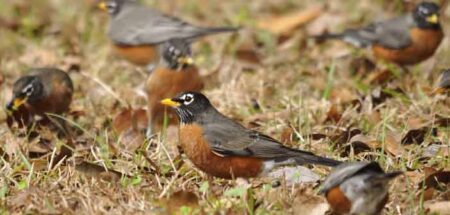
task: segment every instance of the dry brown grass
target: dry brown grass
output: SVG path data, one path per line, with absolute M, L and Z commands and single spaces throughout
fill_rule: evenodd
M 400 1 L 331 1 L 318 18 L 300 27 L 289 36 L 278 37 L 256 29 L 257 23 L 271 16 L 278 16 L 313 6 L 324 5 L 326 1 L 261 0 L 257 1 L 170 0 L 145 2 L 171 14 L 202 25 L 241 25 L 246 27 L 238 35 L 210 37 L 195 44 L 196 60 L 202 69 L 201 73 L 210 77 L 206 93 L 217 108 L 225 114 L 276 138 L 283 140 L 285 144 L 341 160 L 377 160 L 387 170 L 402 170 L 408 172 L 393 182 L 390 201 L 385 210 L 385 214 L 425 214 L 424 206 L 434 201 L 449 201 L 449 193 L 445 186 L 431 194 L 419 188 L 419 184 L 432 169 L 449 169 L 449 130 L 445 118 L 450 117 L 449 101 L 446 95 L 430 96 L 429 91 L 437 85 L 440 70 L 449 66 L 449 37 L 445 38 L 434 57 L 421 65 L 412 67 L 406 72 L 390 67 L 398 76 L 381 84 L 372 76 L 376 71 L 353 65 L 371 52 L 359 51 L 339 42 L 315 45 L 307 36 L 327 29 L 340 30 L 347 26 L 357 26 L 372 20 L 395 15 L 402 10 Z M 283 179 L 279 187 L 272 186 L 274 178 L 250 179 L 250 185 L 208 177 L 194 168 L 185 157 L 179 155 L 176 146 L 175 128 L 169 128 L 166 135 L 132 147 L 124 145 L 120 135 L 112 129 L 112 121 L 115 115 L 128 106 L 136 108 L 145 106 L 145 97 L 140 94 L 145 75 L 141 70 L 111 55 L 105 33 L 107 15 L 94 9 L 94 0 L 70 1 L 54 0 L 24 1 L 0 0 L 0 62 L 1 104 L 5 104 L 10 95 L 12 83 L 30 67 L 53 66 L 65 69 L 81 68 L 70 73 L 77 88 L 71 108 L 77 113 L 67 116 L 67 120 L 83 131 L 76 136 L 74 155 L 51 168 L 48 161 L 56 158 L 61 147 L 68 144 L 66 138 L 58 138 L 54 132 L 42 131 L 40 139 L 48 139 L 49 143 L 30 142 L 17 131 L 12 132 L 6 127 L 4 111 L 0 111 L 0 213 L 92 214 L 105 213 L 188 214 L 211 213 L 301 214 L 324 205 L 324 199 L 316 194 L 318 183 L 287 185 Z M 421 144 L 400 144 L 409 130 L 426 127 L 437 128 L 437 135 L 426 133 Z M 357 129 L 361 139 L 370 148 L 361 152 L 356 146 L 356 141 L 342 135 L 350 129 Z M 258 55 L 261 63 L 255 64 L 239 60 L 235 54 L 236 50 Z M 432 145 L 443 148 L 441 153 L 428 155 L 424 152 Z M 310 167 L 323 178 L 330 170 L 326 168 Z M 448 8 L 444 14 L 444 29 L 449 30 Z

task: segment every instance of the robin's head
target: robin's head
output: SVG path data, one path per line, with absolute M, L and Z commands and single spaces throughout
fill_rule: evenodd
M 186 67 L 194 64 L 191 51 L 190 44 L 188 41 L 181 39 L 172 39 L 162 44 L 161 49 L 161 53 L 162 59 L 161 59 L 165 66 L 169 67 L 171 69 L 182 69 L 186 68 Z
M 413 16 L 416 23 L 420 28 L 438 28 L 440 27 L 439 20 L 439 7 L 437 4 L 430 2 L 422 2 L 416 6 L 413 12 Z
M 39 77 L 33 76 L 24 76 L 19 79 L 14 83 L 13 88 L 13 97 L 11 101 L 7 105 L 7 110 L 12 111 L 18 110 L 19 107 L 28 102 L 33 102 L 38 100 L 44 96 L 44 87 Z
M 173 98 L 168 98 L 161 101 L 162 104 L 175 108 L 176 111 L 180 119 L 181 123 L 190 123 L 196 120 L 196 118 L 202 113 L 206 111 L 212 107 L 208 98 L 204 95 L 200 93 L 194 92 L 184 92 Z
M 127 1 L 134 1 L 132 0 L 103 0 L 98 4 L 98 8 L 105 11 L 108 11 L 109 14 L 113 15 L 117 14 L 120 10 L 122 5 Z

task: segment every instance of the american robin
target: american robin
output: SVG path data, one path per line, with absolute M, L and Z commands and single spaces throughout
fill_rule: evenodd
M 16 81 L 13 86 L 13 96 L 11 100 L 7 105 L 6 108 L 11 117 L 20 123 L 27 125 L 33 118 L 36 115 L 46 118 L 46 113 L 61 114 L 68 111 L 72 98 L 73 90 L 73 84 L 71 78 L 64 71 L 54 68 L 36 68 L 30 70 L 29 74 L 23 76 Z
M 405 15 L 382 22 L 373 23 L 363 28 L 357 29 L 349 29 L 339 34 L 325 34 L 315 37 L 319 40 L 330 39 L 338 39 L 352 44 L 358 47 L 366 47 L 371 46 L 375 57 L 401 65 L 410 65 L 419 63 L 427 59 L 432 56 L 443 38 L 443 33 L 439 21 L 439 6 L 434 3 L 428 2 L 422 2 L 416 6 L 412 12 Z
M 139 66 L 147 66 L 148 70 L 152 71 L 159 58 L 159 53 L 156 46 L 172 39 L 184 39 L 190 42 L 195 39 L 207 35 L 225 32 L 232 32 L 237 30 L 237 28 L 227 27 L 208 28 L 192 25 L 177 18 L 166 15 L 161 12 L 151 8 L 145 7 L 134 0 L 107 0 L 99 3 L 99 8 L 109 11 L 110 19 L 108 35 L 112 42 L 115 50 L 118 55 Z
M 342 163 L 332 159 L 317 156 L 310 152 L 300 150 L 286 147 L 276 140 L 268 136 L 246 128 L 217 111 L 203 94 L 195 92 L 184 92 L 171 99 L 165 99 L 161 101 L 162 104 L 170 106 L 174 108 L 180 120 L 179 137 L 180 145 L 187 156 L 197 168 L 213 176 L 229 179 L 236 177 L 248 178 L 263 175 L 273 168 L 281 165 L 294 164 L 298 165 L 307 164 L 316 164 L 328 166 L 334 166 Z
M 325 179 L 321 193 L 324 193 L 330 206 L 335 214 L 361 214 L 372 215 L 379 214 L 388 200 L 389 181 L 403 173 L 401 172 L 397 172 L 385 173 L 381 168 L 377 162 L 356 162 L 354 163 L 345 163 L 340 165 Z
M 167 115 L 164 114 L 166 107 L 160 103 L 161 100 L 168 97 L 173 97 L 184 91 L 201 91 L 204 86 L 203 80 L 198 71 L 197 67 L 193 64 L 193 60 L 191 54 L 190 44 L 182 39 L 174 39 L 166 42 L 159 46 L 161 59 L 158 65 L 155 69 L 149 76 L 146 82 L 146 90 L 148 103 L 149 123 L 149 129 L 146 136 L 148 136 L 161 129 L 164 120 L 164 116 L 168 116 L 169 123 L 178 123 L 176 115 L 170 108 Z

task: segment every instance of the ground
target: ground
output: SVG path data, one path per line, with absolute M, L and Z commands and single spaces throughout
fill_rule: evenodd
M 208 80 L 205 93 L 220 111 L 247 126 L 272 136 L 287 145 L 343 161 L 376 160 L 387 171 L 400 170 L 406 173 L 392 182 L 390 200 L 384 210 L 385 214 L 423 214 L 449 205 L 450 196 L 448 189 L 449 153 L 449 130 L 450 110 L 447 95 L 436 95 L 431 92 L 438 85 L 441 70 L 449 67 L 449 36 L 445 37 L 434 56 L 421 64 L 403 69 L 374 60 L 369 50 L 358 50 L 337 40 L 318 44 L 309 36 L 327 31 L 337 31 L 394 16 L 410 8 L 411 2 L 376 0 L 322 1 L 260 0 L 256 1 L 180 0 L 155 1 L 149 0 L 142 3 L 197 24 L 207 26 L 243 26 L 239 33 L 205 38 L 194 44 L 195 60 Z M 241 214 L 310 214 L 326 210 L 325 200 L 317 192 L 330 169 L 316 166 L 307 166 L 321 179 L 317 182 L 300 183 L 268 177 L 252 179 L 248 182 L 212 178 L 195 169 L 185 156 L 178 154 L 176 128 L 168 128 L 165 134 L 145 142 L 141 132 L 145 126 L 144 111 L 146 98 L 142 90 L 145 72 L 112 54 L 106 34 L 108 15 L 96 9 L 96 0 L 65 1 L 59 0 L 0 0 L 0 104 L 4 105 L 10 97 L 12 83 L 30 67 L 54 66 L 68 71 L 75 84 L 75 93 L 70 113 L 65 117 L 77 130 L 73 143 L 47 129 L 41 129 L 37 138 L 31 138 L 20 129 L 10 130 L 6 124 L 6 113 L 0 110 L 0 212 L 4 213 L 85 214 L 118 213 Z M 450 9 L 446 8 L 442 13 L 443 28 L 448 33 Z M 139 122 L 137 131 L 128 128 L 131 112 Z M 74 153 L 67 153 L 67 145 L 74 146 Z M 431 183 L 433 176 L 442 184 Z M 119 112 L 124 119 L 117 119 Z

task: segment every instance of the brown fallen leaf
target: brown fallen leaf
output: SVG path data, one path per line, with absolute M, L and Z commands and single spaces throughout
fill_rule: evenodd
M 350 69 L 353 73 L 361 76 L 369 74 L 372 74 L 376 67 L 376 66 L 373 62 L 368 59 L 364 57 L 354 58 L 350 63 Z
M 296 193 L 294 201 L 292 205 L 293 213 L 291 214 L 298 215 L 324 215 L 329 209 L 329 205 L 328 205 L 323 197 L 315 195 L 311 188 L 303 188 L 301 187 Z
M 240 45 L 237 49 L 235 54 L 236 54 L 237 59 L 247 62 L 256 64 L 260 64 L 261 63 L 261 59 L 260 55 L 257 51 L 257 47 L 255 43 L 252 41 L 248 41 L 250 42 L 245 42 Z
M 341 146 L 346 143 L 348 143 L 353 136 L 363 133 L 362 132 L 360 129 L 349 128 L 342 132 L 337 134 L 330 137 L 331 142 L 335 143 L 337 146 Z
M 282 16 L 275 17 L 269 18 L 265 17 L 260 21 L 258 22 L 257 26 L 262 29 L 270 32 L 276 35 L 286 35 L 291 33 L 299 27 L 306 24 L 311 21 L 318 17 L 322 12 L 322 7 L 317 5 L 304 9 Z
M 381 147 L 381 143 L 375 138 L 372 138 L 362 134 L 359 134 L 352 137 L 349 142 L 349 146 L 354 149 L 355 154 L 366 151 L 371 150 L 377 149 Z
M 385 83 L 390 80 L 394 78 L 394 77 L 391 71 L 387 70 L 377 70 L 377 71 L 370 73 L 364 81 L 365 84 L 381 84 Z
M 194 192 L 179 190 L 181 191 L 177 191 L 170 195 L 170 196 L 171 197 L 160 200 L 160 206 L 164 209 L 164 213 L 162 214 L 185 214 L 183 210 L 187 210 L 189 212 L 187 214 L 196 214 L 200 212 L 198 201 L 199 202 L 198 196 L 193 193 Z
M 336 104 L 332 104 L 329 109 L 326 115 L 327 117 L 326 116 L 325 122 L 332 122 L 336 123 L 339 122 L 342 116 L 341 112 Z
M 386 151 L 397 157 L 401 156 L 404 152 L 404 149 L 400 142 L 398 135 L 391 133 L 393 134 L 388 134 L 386 135 L 384 140 L 385 148 Z
M 144 131 L 147 129 L 148 123 L 147 115 L 146 110 L 142 109 L 135 109 L 127 108 L 115 116 L 113 122 L 113 127 L 115 131 L 119 134 L 119 141 L 124 148 L 130 151 L 134 151 L 138 148 L 144 143 L 145 139 Z
M 424 200 L 430 200 L 434 199 L 435 193 L 439 190 L 446 190 L 447 188 L 450 184 L 450 171 L 434 170 L 436 169 L 430 168 L 424 168 L 425 178 L 423 181 L 418 184 L 419 188 L 423 188 L 425 189 L 423 195 Z
M 405 145 L 414 144 L 422 144 L 424 140 L 427 135 L 436 136 L 437 136 L 437 128 L 423 127 L 422 128 L 409 130 L 406 134 L 402 139 L 401 142 L 401 144 Z
M 86 175 L 86 176 L 98 178 L 102 180 L 108 181 L 111 182 L 116 182 L 120 181 L 121 177 L 125 176 L 126 177 L 131 177 L 115 170 L 112 170 L 96 164 L 84 161 L 82 161 L 82 162 L 76 165 L 75 168 L 78 171 Z

